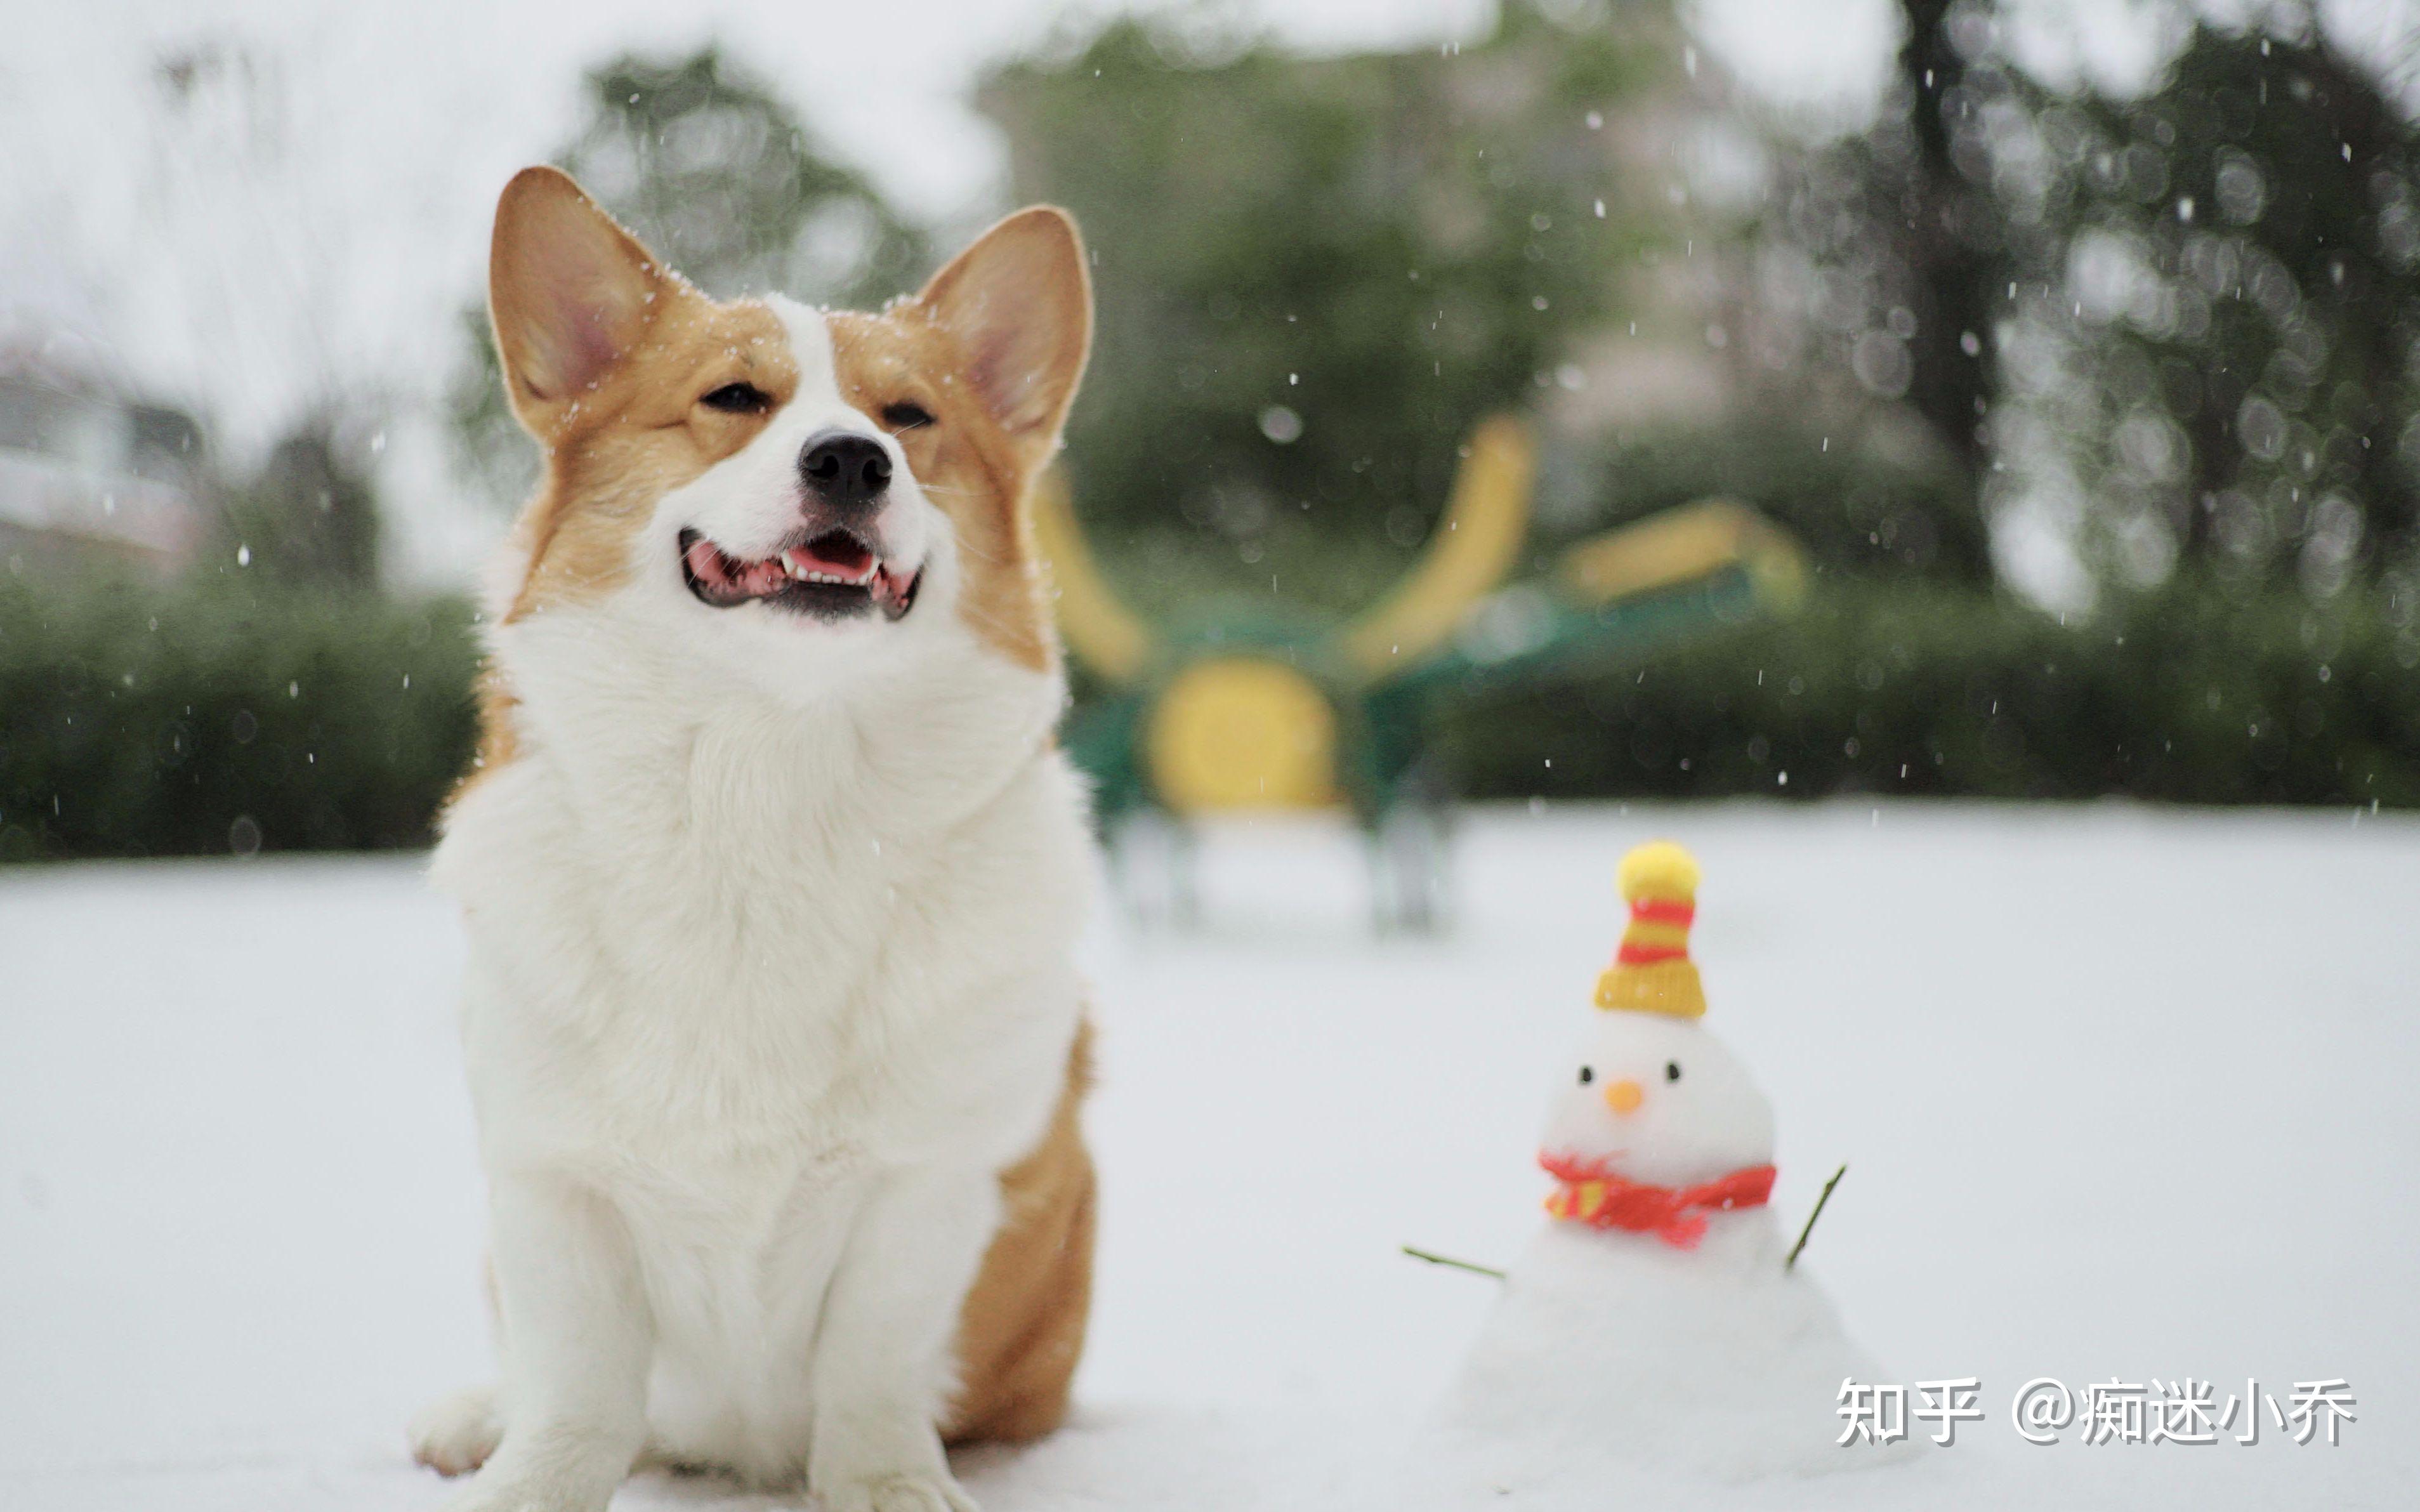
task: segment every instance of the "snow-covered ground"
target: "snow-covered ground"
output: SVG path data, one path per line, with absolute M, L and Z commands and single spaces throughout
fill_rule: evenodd
M 1847 804 L 1480 812 L 1460 837 L 1456 927 L 1435 941 L 1373 940 L 1357 851 L 1332 829 L 1266 824 L 1220 833 L 1205 850 L 1207 923 L 1189 936 L 1103 927 L 1094 942 L 1106 1068 L 1091 1125 L 1107 1177 L 1100 1297 L 1078 1426 L 1036 1449 L 962 1456 L 960 1469 L 990 1512 L 1372 1505 L 1488 1304 L 1494 1282 L 1401 1258 L 1403 1241 L 1484 1262 L 1511 1257 L 1539 1221 L 1532 1140 L 1550 1078 L 1619 931 L 1610 872 L 1626 845 L 1663 833 L 1693 845 L 1707 867 L 1696 944 L 1719 1027 L 1778 1107 L 1782 1213 L 1793 1224 L 1835 1163 L 1853 1164 L 1808 1252 L 1852 1330 L 1902 1381 L 1978 1375 L 1989 1417 L 1918 1465 L 1695 1501 L 1694 1505 L 2409 1505 L 2420 1447 L 2420 823 L 2377 817 Z M 477 1183 L 448 1003 L 460 943 L 411 858 L 80 866 L 0 874 L 0 1505 L 41 1512 L 434 1508 L 443 1490 L 404 1458 L 401 1425 L 419 1403 L 486 1370 Z M 2297 1446 L 2266 1422 L 2259 1445 L 2023 1445 L 2007 1415 L 2017 1386 L 2045 1374 L 2069 1382 L 2207 1378 L 2226 1395 L 2343 1376 L 2361 1404 L 2340 1447 Z M 621 1507 L 754 1505 L 713 1484 L 649 1479 L 623 1493 Z

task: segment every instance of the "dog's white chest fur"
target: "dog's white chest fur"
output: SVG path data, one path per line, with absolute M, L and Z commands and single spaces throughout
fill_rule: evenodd
M 887 664 L 798 704 L 737 695 L 659 652 L 644 615 L 623 612 L 541 616 L 502 633 L 498 650 L 520 698 L 525 753 L 469 792 L 451 818 L 435 873 L 465 906 L 473 947 L 463 1028 L 486 1165 L 595 1194 L 626 1229 L 652 1326 L 648 1422 L 659 1453 L 729 1465 L 768 1482 L 797 1475 L 810 1433 L 811 1367 L 833 1275 L 870 1193 L 890 1172 L 954 1181 L 963 1222 L 986 1233 L 999 1222 L 993 1177 L 1037 1141 L 1054 1101 L 1079 1006 L 1068 957 L 1089 890 L 1090 862 L 1078 782 L 1047 741 L 1057 680 L 985 655 L 953 623 L 868 650 Z

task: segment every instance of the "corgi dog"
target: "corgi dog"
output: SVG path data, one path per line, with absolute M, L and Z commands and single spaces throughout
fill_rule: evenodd
M 716 1468 L 762 1488 L 804 1486 L 831 1512 L 966 1512 L 944 1442 L 1038 1436 L 1060 1424 L 1085 1332 L 1095 1179 L 1078 1128 L 1089 1031 L 1072 951 L 1093 884 L 1086 794 L 1053 739 L 1066 694 L 1026 495 L 1055 446 L 1088 354 L 1093 305 L 1081 242 L 1064 212 L 1030 208 L 990 228 L 913 296 L 875 314 L 821 312 L 779 297 L 719 304 L 679 277 L 556 170 L 535 167 L 506 186 L 493 227 L 489 314 L 513 411 L 544 448 L 544 477 L 518 525 L 491 631 L 479 761 L 448 808 L 432 876 L 461 905 L 469 944 L 461 1028 L 489 1206 L 498 1383 L 439 1402 L 413 1426 L 416 1457 L 466 1482 L 458 1512 L 600 1512 L 637 1464 Z

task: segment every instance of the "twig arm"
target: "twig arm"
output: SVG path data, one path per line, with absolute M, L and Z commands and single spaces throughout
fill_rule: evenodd
M 1433 1264 L 1487 1276 L 1502 1282 L 1507 1274 L 1504 1270 L 1432 1253 L 1404 1243 L 1401 1248 L 1403 1255 Z
M 1785 1260 L 1785 1271 L 1792 1270 L 1806 1246 L 1817 1221 L 1847 1168 L 1844 1161 L 1825 1183 L 1796 1240 Z

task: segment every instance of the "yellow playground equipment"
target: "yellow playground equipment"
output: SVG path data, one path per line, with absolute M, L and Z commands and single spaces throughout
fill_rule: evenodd
M 1072 653 L 1108 692 L 1070 722 L 1068 747 L 1095 779 L 1100 814 L 1117 854 L 1137 821 L 1152 821 L 1178 846 L 1174 909 L 1190 911 L 1183 860 L 1187 819 L 1221 811 L 1347 806 L 1371 836 L 1380 922 L 1424 928 L 1435 922 L 1445 782 L 1428 756 L 1430 724 L 1447 701 L 1490 696 L 1610 667 L 1676 635 L 1792 607 L 1803 594 L 1807 569 L 1794 543 L 1748 507 L 1718 499 L 1687 505 L 1575 544 L 1542 576 L 1511 582 L 1528 537 L 1536 450 L 1526 423 L 1505 414 L 1483 421 L 1471 434 L 1443 517 L 1416 568 L 1380 601 L 1341 625 L 1258 606 L 1163 627 L 1142 619 L 1114 592 L 1095 565 L 1059 473 L 1038 484 L 1035 529 L 1057 590 L 1059 622 Z

